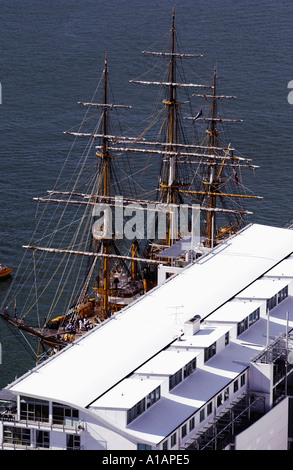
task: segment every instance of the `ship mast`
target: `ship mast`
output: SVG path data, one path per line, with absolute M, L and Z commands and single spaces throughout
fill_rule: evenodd
M 103 177 L 104 181 L 103 188 L 103 195 L 105 198 L 110 195 L 110 186 L 109 182 L 110 178 L 110 157 L 108 151 L 108 141 L 106 137 L 107 135 L 107 113 L 108 111 L 107 106 L 104 106 L 103 111 L 103 137 L 102 152 L 101 157 L 103 160 Z M 102 320 L 109 315 L 109 295 L 110 273 L 109 259 L 106 255 L 103 262 L 104 263 L 103 270 L 103 297 Z M 104 104 L 107 105 L 107 76 L 108 72 L 107 67 L 107 57 L 105 58 L 104 79 Z M 109 240 L 104 239 L 102 242 L 103 246 L 103 252 L 105 255 L 109 254 Z
M 168 143 L 168 150 L 173 153 L 174 145 L 177 133 L 177 126 L 176 115 L 177 111 L 176 94 L 176 87 L 172 84 L 176 82 L 175 72 L 176 74 L 175 41 L 175 11 L 173 11 L 173 15 L 171 33 L 171 52 L 169 70 L 169 80 L 171 84 L 169 88 L 169 101 L 165 100 L 164 103 L 168 110 L 167 130 L 166 135 L 166 143 Z M 166 202 L 170 204 L 174 204 L 178 203 L 178 193 L 176 187 L 177 176 L 176 167 L 176 154 L 170 154 L 168 161 L 167 181 L 161 181 L 162 189 L 164 186 L 165 191 L 161 192 L 161 202 Z M 168 226 L 167 243 L 169 246 L 172 244 L 174 235 L 172 226 L 173 222 L 172 217 L 173 217 L 172 212 L 169 212 L 168 221 Z
M 218 201 L 221 200 L 224 208 L 225 206 L 225 200 L 230 200 L 230 204 L 233 199 L 239 198 L 262 199 L 258 196 L 242 194 L 235 192 L 226 192 L 224 189 L 230 180 L 234 181 L 236 187 L 239 184 L 237 170 L 242 168 L 240 167 L 256 168 L 256 166 L 249 164 L 247 159 L 234 157 L 233 150 L 230 145 L 221 147 L 219 140 L 219 135 L 221 132 L 218 126 L 223 122 L 228 123 L 243 122 L 239 119 L 228 119 L 219 117 L 217 102 L 221 99 L 232 99 L 236 96 L 217 95 L 217 70 L 215 65 L 213 75 L 212 94 L 208 95 L 197 94 L 192 96 L 203 97 L 211 100 L 211 117 L 187 118 L 208 121 L 209 125 L 206 131 L 207 136 L 203 144 L 203 148 L 207 145 L 205 152 L 203 156 L 209 157 L 206 171 L 202 180 L 203 186 L 202 190 L 190 191 L 181 190 L 181 192 L 196 195 L 199 199 L 203 210 L 207 209 L 204 224 L 204 235 L 206 239 L 205 243 L 207 247 L 211 248 L 224 237 L 235 232 L 241 228 L 242 220 L 242 216 L 246 211 L 235 209 L 233 212 L 234 221 L 226 223 L 223 227 L 216 223 L 216 216 L 219 206 Z M 219 154 L 218 149 L 224 150 L 224 154 Z M 227 173 L 230 167 L 230 174 Z
M 169 117 L 168 121 L 169 129 L 167 129 L 166 142 L 170 143 L 169 149 L 172 153 L 176 132 L 176 119 L 175 121 L 176 113 L 176 87 L 172 84 L 176 82 L 175 75 L 175 55 L 174 57 L 175 49 L 175 13 L 173 10 L 173 16 L 171 34 L 171 52 L 169 72 L 169 80 L 171 83 L 170 88 L 169 101 L 164 101 L 165 105 L 169 108 Z M 176 155 L 171 155 L 169 159 L 169 168 L 166 202 L 171 203 L 175 203 L 175 189 L 174 184 L 176 180 Z
M 108 103 L 108 68 L 107 53 L 104 60 L 103 81 L 103 103 L 80 103 L 87 106 L 102 107 L 102 124 L 101 128 L 102 132 L 99 136 L 102 144 L 100 152 L 96 152 L 96 156 L 100 159 L 97 166 L 99 170 L 98 175 L 97 186 L 94 190 L 95 197 L 90 198 L 95 203 L 99 202 L 104 203 L 108 202 L 107 197 L 111 196 L 111 156 L 108 150 L 108 113 L 110 108 L 115 106 Z M 98 240 L 93 237 L 93 249 L 95 252 L 103 254 L 102 259 L 102 279 L 98 278 L 102 285 L 102 289 L 97 288 L 102 297 L 102 304 L 99 316 L 101 321 L 111 315 L 109 303 L 110 281 L 110 254 L 112 253 L 111 246 L 113 242 L 112 238 L 99 238 Z M 97 258 L 93 258 L 89 261 L 92 268 L 96 262 Z M 112 227 L 107 227 L 105 231 L 108 235 L 110 228 L 112 231 Z M 91 268 L 87 271 L 89 274 L 92 270 Z M 88 279 L 86 279 L 87 286 L 89 284 Z M 98 197 L 99 192 L 102 197 Z M 86 291 L 84 291 L 83 298 L 86 293 Z M 80 135 L 78 132 L 74 135 Z
M 114 156 L 109 153 L 108 118 L 109 108 L 118 106 L 108 104 L 108 68 L 107 57 L 106 55 L 104 69 L 103 73 L 104 77 L 103 104 L 101 106 L 103 107 L 102 118 L 102 140 L 101 151 L 99 151 L 95 154 L 101 159 L 102 165 L 101 169 L 102 179 L 101 189 L 102 199 L 97 196 L 95 200 L 97 202 L 100 198 L 100 202 L 109 204 L 109 199 L 112 195 L 111 190 L 111 160 Z M 101 321 L 111 316 L 110 295 L 111 288 L 110 283 L 110 276 L 111 272 L 110 265 L 110 261 L 113 257 L 114 254 L 117 261 L 119 259 L 113 238 L 112 225 L 105 227 L 107 236 L 98 240 L 94 240 L 94 244 L 96 245 L 96 250 L 103 254 L 103 259 L 102 280 L 98 281 L 102 283 L 102 290 L 98 287 L 97 291 L 102 295 L 102 306 L 100 316 Z M 104 217 L 104 225 L 111 224 L 107 219 L 107 217 Z M 97 187 L 96 193 L 98 194 L 99 188 Z M 121 256 L 120 262 L 124 263 Z M 111 238 L 108 237 L 111 232 Z
M 213 77 L 213 93 L 211 111 L 211 125 L 209 130 L 207 131 L 208 135 L 208 144 L 211 148 L 218 146 L 218 132 L 216 123 L 217 111 L 216 86 L 216 68 L 215 66 Z M 216 183 L 215 166 L 211 165 L 208 169 L 207 180 L 206 182 L 207 186 L 207 206 L 211 208 L 215 208 L 216 204 L 215 187 Z M 215 238 L 216 225 L 215 220 L 215 211 L 211 211 L 206 214 L 205 235 L 207 242 L 208 246 L 213 246 Z M 211 157 L 211 163 L 213 163 L 213 159 Z
M 132 273 L 134 279 L 136 275 L 136 262 L 149 261 L 138 257 L 137 249 L 133 249 L 132 256 L 124 256 L 120 254 L 115 242 L 112 227 L 111 219 L 104 211 L 104 224 L 102 228 L 95 230 L 92 215 L 90 219 L 91 228 L 89 232 L 91 237 L 90 241 L 91 249 L 68 249 L 50 248 L 32 245 L 25 247 L 37 251 L 84 256 L 88 258 L 88 265 L 85 279 L 74 304 L 77 308 L 85 302 L 88 295 L 88 290 L 98 259 L 100 268 L 96 279 L 97 283 L 93 288 L 99 295 L 100 304 L 98 317 L 101 322 L 112 315 L 113 309 L 110 297 L 114 291 L 116 298 L 120 291 L 115 283 L 115 288 L 111 287 L 112 265 L 121 265 L 130 279 Z M 101 144 L 96 152 L 97 159 L 92 190 L 90 194 L 79 193 L 72 191 L 49 191 L 49 198 L 34 198 L 40 202 L 46 202 L 72 204 L 80 206 L 85 205 L 88 210 L 95 207 L 98 203 L 110 205 L 113 199 L 112 192 L 112 181 L 115 177 L 116 189 L 119 183 L 112 164 L 115 156 L 110 150 L 109 142 L 114 136 L 109 134 L 109 112 L 115 108 L 130 108 L 130 106 L 112 104 L 108 103 L 108 63 L 106 54 L 104 63 L 103 78 L 102 102 L 78 102 L 86 107 L 101 108 L 100 133 L 95 129 L 94 133 L 67 131 L 65 133 L 77 137 L 90 137 L 92 142 L 99 138 Z M 56 199 L 52 196 L 57 193 L 68 197 L 68 199 Z M 127 262 L 133 263 L 131 272 L 127 266 Z M 82 199 L 76 200 L 72 199 L 72 195 L 77 195 Z M 133 291 L 137 292 L 139 287 L 133 284 Z
M 230 169 L 230 174 L 226 182 L 231 180 L 232 172 L 240 171 L 241 167 L 256 168 L 248 159 L 234 155 L 231 146 L 220 144 L 218 123 L 227 122 L 242 122 L 237 119 L 222 119 L 218 117 L 217 99 L 235 97 L 217 94 L 216 79 L 216 67 L 214 71 L 212 84 L 178 83 L 176 75 L 177 63 L 177 58 L 201 57 L 201 54 L 183 54 L 175 50 L 176 37 L 175 20 L 175 10 L 173 10 L 171 33 L 171 45 L 170 52 L 164 52 L 142 51 L 146 53 L 169 58 L 168 75 L 168 81 L 154 81 L 130 80 L 131 83 L 160 86 L 167 90 L 166 97 L 163 101 L 166 113 L 165 135 L 156 142 L 139 138 L 135 141 L 124 141 L 114 138 L 110 148 L 118 151 L 140 152 L 161 157 L 161 169 L 159 177 L 158 194 L 157 200 L 162 204 L 168 204 L 170 208 L 168 221 L 166 228 L 165 244 L 171 245 L 175 239 L 180 238 L 180 234 L 175 229 L 173 211 L 188 199 L 200 206 L 200 210 L 205 212 L 205 225 L 203 233 L 207 240 L 206 245 L 210 247 L 223 236 L 238 230 L 242 220 L 242 216 L 249 213 L 237 204 L 231 210 L 228 198 L 258 198 L 253 196 L 235 194 L 231 191 L 226 193 L 222 188 L 227 187 L 223 181 Z M 190 88 L 210 89 L 209 94 L 193 95 L 203 97 L 207 100 L 211 99 L 211 117 L 199 117 L 200 113 L 195 117 L 185 119 L 202 120 L 209 122 L 209 128 L 203 143 L 199 145 L 187 143 L 181 134 L 180 107 L 185 102 L 178 102 L 178 89 L 185 90 Z M 236 221 L 233 225 L 229 224 L 220 228 L 216 228 L 216 213 L 234 213 Z M 188 170 L 188 165 L 193 165 L 197 168 L 194 172 Z M 119 143 L 127 143 L 127 148 L 117 147 Z M 161 239 L 158 244 L 163 244 Z
M 169 58 L 168 75 L 168 81 L 163 82 L 131 80 L 132 83 L 138 83 L 146 85 L 157 85 L 161 86 L 167 90 L 166 97 L 163 102 L 166 112 L 166 120 L 164 140 L 160 142 L 141 142 L 142 145 L 162 146 L 160 150 L 142 149 L 134 149 L 138 151 L 156 154 L 161 156 L 161 169 L 159 177 L 158 198 L 159 203 L 169 204 L 171 208 L 169 214 L 166 230 L 166 244 L 171 245 L 175 239 L 178 239 L 179 234 L 174 232 L 174 217 L 172 207 L 177 206 L 182 202 L 182 197 L 180 193 L 180 188 L 184 186 L 180 180 L 178 172 L 178 161 L 185 151 L 190 152 L 190 147 L 182 142 L 179 137 L 179 106 L 184 103 L 179 103 L 177 97 L 177 89 L 180 88 L 184 89 L 196 87 L 207 88 L 211 88 L 211 85 L 206 85 L 190 83 L 178 83 L 176 75 L 176 58 L 185 58 L 202 57 L 202 54 L 183 54 L 175 50 L 176 35 L 175 22 L 175 10 L 173 8 L 171 34 L 171 46 L 169 52 L 163 52 L 143 51 L 143 53 L 163 56 Z

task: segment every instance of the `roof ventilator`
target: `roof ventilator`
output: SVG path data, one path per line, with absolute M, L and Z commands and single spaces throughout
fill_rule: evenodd
M 199 331 L 200 327 L 200 322 L 201 318 L 200 315 L 195 315 L 194 317 L 184 323 L 184 334 L 187 336 L 192 336 L 197 332 Z

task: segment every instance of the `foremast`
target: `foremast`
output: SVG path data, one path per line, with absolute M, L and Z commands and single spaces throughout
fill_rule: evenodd
M 103 80 L 103 103 L 85 102 L 79 102 L 83 105 L 102 109 L 102 123 L 101 127 L 102 133 L 95 135 L 90 135 L 93 139 L 100 138 L 102 143 L 100 147 L 100 151 L 95 152 L 98 158 L 97 165 L 97 171 L 98 177 L 96 182 L 96 186 L 93 190 L 93 194 L 89 196 L 89 202 L 96 204 L 107 204 L 112 195 L 111 191 L 112 169 L 112 160 L 114 156 L 110 154 L 109 150 L 108 121 L 108 116 L 109 110 L 118 107 L 129 108 L 129 106 L 109 104 L 108 99 L 108 63 L 107 54 L 104 61 Z M 110 264 L 113 254 L 117 252 L 114 246 L 114 241 L 112 231 L 112 227 L 107 226 L 105 232 L 108 236 L 102 237 L 93 235 L 92 242 L 92 251 L 101 255 L 103 268 L 101 269 L 102 276 L 97 276 L 98 282 L 97 290 L 102 298 L 102 304 L 99 310 L 99 319 L 102 321 L 111 315 L 111 311 L 109 299 L 110 297 Z M 92 271 L 98 257 L 90 256 L 90 264 L 91 268 L 87 271 L 92 275 Z M 83 136 L 88 137 L 89 135 L 85 133 L 76 133 L 66 132 L 69 134 L 73 134 L 78 137 Z M 87 291 L 86 288 L 83 295 L 84 298 Z M 84 300 L 81 297 L 81 302 Z
M 121 255 L 116 243 L 111 222 L 111 218 L 107 218 L 107 210 L 104 214 L 104 225 L 96 231 L 94 228 L 95 214 L 93 217 L 93 224 L 91 250 L 87 252 L 81 251 L 71 250 L 70 253 L 89 257 L 89 262 L 88 275 L 86 281 L 86 286 L 89 287 L 89 279 L 93 273 L 93 269 L 98 259 L 101 261 L 102 267 L 98 272 L 95 285 L 93 287 L 103 302 L 99 307 L 98 321 L 103 321 L 112 315 L 118 306 L 114 306 L 110 299 L 113 294 L 117 296 L 119 292 L 116 284 L 114 288 L 111 285 L 113 263 L 120 263 L 130 279 L 132 273 L 134 277 L 134 267 L 130 271 L 125 262 L 130 261 L 133 266 L 134 260 L 134 255 L 138 260 L 137 251 L 133 251 L 133 257 Z M 132 108 L 127 105 L 118 105 L 109 103 L 108 96 L 108 61 L 106 55 L 104 63 L 103 78 L 103 98 L 102 103 L 92 102 L 78 102 L 84 106 L 102 109 L 101 132 L 87 133 L 67 131 L 66 134 L 71 134 L 77 137 L 89 137 L 93 139 L 100 139 L 101 145 L 97 146 L 96 156 L 98 157 L 97 164 L 97 178 L 95 186 L 91 194 L 80 194 L 72 192 L 70 196 L 77 195 L 83 198 L 87 198 L 87 202 L 79 200 L 70 200 L 70 203 L 77 204 L 86 204 L 90 206 L 104 205 L 111 206 L 114 198 L 112 187 L 112 183 L 114 179 L 113 163 L 117 156 L 110 151 L 109 141 L 116 136 L 109 135 L 109 111 L 118 108 Z M 88 290 L 84 288 L 83 293 L 80 297 L 80 303 L 83 302 Z M 54 202 L 51 196 L 59 191 L 53 191 L 50 195 L 50 200 Z M 40 247 L 32 247 L 35 249 L 43 249 Z
M 9 316 L 8 307 L 1 316 L 6 322 L 24 332 L 38 339 L 38 347 L 46 345 L 55 349 L 61 349 L 66 346 L 67 341 L 72 341 L 77 329 L 80 335 L 79 319 L 91 318 L 90 323 L 101 322 L 122 306 L 119 302 L 119 295 L 121 290 L 111 286 L 110 272 L 113 265 L 121 264 L 127 272 L 126 282 L 136 275 L 135 268 L 137 262 L 149 260 L 139 258 L 137 250 L 133 247 L 132 256 L 120 254 L 115 242 L 111 225 L 97 234 L 94 229 L 94 223 L 96 214 L 93 210 L 99 204 L 111 205 L 114 198 L 112 191 L 112 180 L 114 176 L 113 166 L 116 155 L 109 151 L 109 142 L 113 135 L 109 135 L 109 110 L 115 108 L 130 108 L 130 106 L 108 104 L 108 62 L 106 56 L 103 74 L 103 97 L 102 102 L 78 102 L 84 106 L 102 109 L 101 118 L 92 133 L 69 131 L 65 133 L 77 137 L 90 137 L 86 152 L 86 158 L 90 153 L 93 143 L 97 138 L 101 139 L 101 145 L 96 153 L 95 171 L 91 175 L 90 185 L 86 183 L 91 189 L 88 194 L 77 191 L 80 173 L 71 191 L 63 191 L 56 188 L 50 191 L 47 197 L 33 198 L 39 202 L 62 205 L 62 216 L 51 234 L 40 239 L 49 241 L 46 246 L 40 246 L 37 242 L 23 247 L 32 252 L 35 260 L 35 252 L 47 253 L 53 257 L 60 257 L 59 269 L 64 261 L 65 266 L 64 271 L 60 273 L 60 280 L 53 301 L 45 318 L 40 319 L 38 328 L 27 324 L 25 319 L 32 308 L 38 305 L 39 295 L 36 288 L 36 297 L 30 307 L 24 308 L 18 318 Z M 77 211 L 83 211 L 83 216 L 78 218 L 78 228 L 70 240 L 63 238 L 60 246 L 54 244 L 54 237 L 58 232 L 58 227 L 65 213 L 64 206 L 75 205 Z M 80 260 L 74 283 L 75 290 L 69 291 L 71 299 L 62 314 L 57 316 L 54 307 L 61 297 L 66 281 L 73 272 L 68 263 L 69 259 Z M 144 292 L 137 282 L 132 290 L 123 290 L 124 299 Z M 84 260 L 87 260 L 86 274 L 80 288 L 76 289 Z M 89 287 L 95 275 L 96 285 L 91 286 L 99 294 L 97 299 L 89 297 Z M 37 275 L 34 262 L 34 270 L 31 274 L 35 287 Z M 82 224 L 83 220 L 87 227 L 82 233 Z M 50 282 L 44 281 L 46 285 L 42 292 L 44 293 Z M 101 270 L 97 271 L 98 260 L 102 266 Z M 110 297 L 115 295 L 114 306 L 111 302 Z M 128 269 L 127 263 L 132 263 L 132 271 Z M 89 120 L 87 116 L 80 125 Z M 57 268 L 51 278 L 57 273 Z M 62 198 L 55 197 L 62 194 Z M 66 333 L 73 330 L 73 334 Z M 84 169 L 84 161 L 81 168 Z
M 175 44 L 175 11 L 173 11 L 173 15 L 171 33 L 171 45 L 169 71 L 169 80 L 170 84 L 169 89 L 169 100 L 162 101 L 167 108 L 167 116 L 166 143 L 168 143 L 168 151 L 173 152 L 175 148 L 173 144 L 177 143 L 178 133 L 178 108 L 179 104 L 177 101 L 177 86 L 173 84 L 176 83 L 176 67 Z M 177 167 L 177 155 L 171 153 L 165 164 L 166 168 L 162 170 L 159 186 L 159 201 L 170 204 L 180 204 L 180 199 L 178 191 L 180 184 L 179 186 Z M 173 242 L 174 235 L 173 230 L 172 212 L 169 212 L 168 225 L 167 244 L 170 246 Z
M 99 155 L 102 159 L 103 171 L 103 195 L 105 199 L 101 202 L 107 202 L 107 196 L 111 196 L 110 191 L 110 185 L 111 157 L 108 151 L 108 140 L 106 136 L 108 132 L 107 125 L 107 113 L 108 111 L 107 106 L 103 106 L 103 136 L 102 153 Z M 110 276 L 110 269 L 109 258 L 105 255 L 103 263 L 103 299 L 102 316 L 101 320 L 103 320 L 110 315 L 109 302 Z M 108 101 L 107 92 L 107 78 L 108 73 L 107 64 L 107 57 L 105 58 L 104 79 L 104 104 L 107 105 Z M 104 239 L 102 241 L 102 245 L 103 253 L 106 255 L 110 253 L 110 247 L 109 245 L 111 241 Z
M 87 137 L 94 143 L 98 138 L 101 144 L 95 146 L 97 156 L 95 181 L 90 194 L 74 191 L 62 191 L 56 190 L 48 191 L 49 197 L 35 198 L 39 202 L 63 203 L 84 206 L 92 213 L 90 232 L 91 236 L 90 249 L 73 249 L 46 247 L 31 245 L 25 247 L 35 251 L 42 251 L 52 253 L 85 257 L 89 260 L 85 279 L 74 306 L 82 305 L 86 300 L 91 279 L 96 272 L 96 281 L 93 288 L 102 301 L 99 307 L 98 319 L 102 321 L 109 317 L 124 304 L 119 302 L 119 296 L 123 289 L 124 300 L 143 293 L 143 285 L 137 278 L 137 263 L 151 263 L 156 264 L 160 262 L 139 257 L 137 244 L 134 240 L 131 249 L 131 255 L 125 255 L 121 254 L 113 232 L 111 217 L 109 219 L 104 211 L 104 224 L 95 229 L 95 221 L 98 216 L 93 210 L 98 206 L 103 212 L 103 205 L 107 205 L 108 210 L 111 206 L 116 206 L 117 187 L 122 195 L 122 189 L 114 169 L 114 163 L 118 156 L 109 143 L 120 139 L 124 142 L 132 139 L 110 134 L 109 111 L 118 108 L 131 108 L 127 105 L 118 105 L 109 103 L 108 96 L 108 63 L 106 55 L 104 64 L 103 77 L 103 97 L 102 102 L 79 102 L 79 104 L 93 108 L 101 109 L 100 133 L 97 127 L 93 133 L 70 130 L 65 133 L 77 137 Z M 126 274 L 123 280 L 128 289 L 118 287 L 118 273 L 113 277 L 113 265 L 120 265 Z M 134 202 L 129 198 L 122 197 L 121 210 L 124 202 Z M 97 260 L 103 269 L 97 270 Z M 58 194 L 62 195 L 64 199 L 53 197 Z M 112 188 L 113 182 L 115 186 L 115 194 Z M 146 203 L 149 201 L 137 201 Z

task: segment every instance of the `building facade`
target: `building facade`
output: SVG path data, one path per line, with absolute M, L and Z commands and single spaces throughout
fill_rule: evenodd
M 2 409 L 0 425 L 0 449 L 24 449 L 29 448 L 75 450 L 173 450 L 236 449 L 290 449 L 292 440 L 290 417 L 292 388 L 293 342 L 293 231 L 251 224 L 241 232 L 182 270 L 82 338 L 6 387 L 2 392 Z

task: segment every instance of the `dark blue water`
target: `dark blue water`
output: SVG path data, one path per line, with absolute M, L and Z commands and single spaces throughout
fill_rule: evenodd
M 0 261 L 16 269 L 23 255 L 22 245 L 28 243 L 33 229 L 36 206 L 32 198 L 52 188 L 71 145 L 70 141 L 62 133 L 77 123 L 82 116 L 76 101 L 90 99 L 102 70 L 106 49 L 108 54 L 111 81 L 117 103 L 132 105 L 135 111 L 128 115 L 127 126 L 132 129 L 143 121 L 145 112 L 151 110 L 151 95 L 143 88 L 129 84 L 129 79 L 140 77 L 148 67 L 148 60 L 140 51 L 147 49 L 154 50 L 169 34 L 173 1 L 167 0 L 44 0 L 1 0 L 1 58 L 0 79 L 2 87 L 2 103 L 0 107 L 0 198 Z M 250 189 L 265 199 L 253 204 L 252 222 L 282 226 L 293 217 L 292 196 L 293 168 L 293 106 L 288 103 L 288 82 L 293 79 L 292 34 L 293 4 L 291 0 L 276 1 L 178 0 L 176 6 L 176 23 L 181 50 L 185 52 L 200 52 L 205 56 L 197 62 L 192 73 L 203 82 L 209 82 L 216 60 L 221 92 L 238 96 L 237 100 L 226 106 L 228 115 L 245 120 L 242 124 L 232 127 L 230 132 L 233 146 L 260 167 L 249 182 Z M 0 367 L 0 388 L 35 365 L 32 358 L 9 329 L 0 323 L 0 341 L 2 348 L 2 363 Z M 0 283 L 0 302 L 4 299 L 11 281 Z M 149 175 L 144 182 L 152 181 L 155 175 Z

